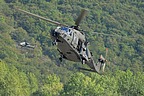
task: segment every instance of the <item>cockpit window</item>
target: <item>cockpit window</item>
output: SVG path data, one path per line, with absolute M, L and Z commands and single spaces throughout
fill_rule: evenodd
M 68 29 L 70 28 L 65 27 L 61 27 L 61 31 L 62 30 L 66 32 L 70 31 Z
M 72 32 L 70 28 L 66 27 L 61 27 L 61 30 L 65 31 L 67 34 L 71 36 L 72 34 Z

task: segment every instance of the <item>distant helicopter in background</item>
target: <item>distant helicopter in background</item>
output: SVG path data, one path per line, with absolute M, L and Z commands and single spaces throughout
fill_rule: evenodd
M 36 47 L 27 42 L 22 42 L 18 44 L 19 46 L 29 48 L 33 48 L 34 49 Z
M 81 13 L 78 17 L 75 22 L 75 26 L 69 26 L 65 24 L 60 23 L 40 16 L 26 11 L 18 8 L 15 9 L 17 10 L 27 14 L 38 18 L 49 22 L 54 24 L 57 25 L 56 29 L 52 30 L 51 31 L 51 37 L 53 41 L 52 44 L 57 46 L 57 50 L 59 51 L 60 55 L 59 61 L 60 60 L 61 62 L 64 58 L 65 59 L 76 62 L 81 62 L 83 64 L 87 64 L 90 68 L 91 69 L 80 68 L 78 69 L 85 70 L 99 73 L 103 73 L 104 71 L 105 65 L 107 60 L 101 55 L 97 62 L 98 63 L 95 63 L 93 57 L 92 53 L 88 48 L 88 46 L 90 46 L 83 31 L 81 30 L 80 30 L 79 26 L 81 21 L 86 15 L 88 11 L 89 10 L 83 9 L 82 8 Z M 26 43 L 24 44 L 25 46 L 29 46 L 29 44 L 27 45 Z M 106 50 L 106 56 L 108 51 L 109 50 Z M 21 45 L 24 45 L 22 43 L 21 42 Z

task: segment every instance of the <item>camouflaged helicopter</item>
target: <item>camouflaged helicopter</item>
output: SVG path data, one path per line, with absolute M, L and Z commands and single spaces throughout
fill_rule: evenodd
M 75 22 L 75 26 L 69 26 L 65 24 L 60 23 L 46 18 L 40 16 L 29 12 L 18 8 L 15 9 L 24 13 L 38 18 L 54 24 L 58 26 L 58 27 L 55 28 L 57 29 L 51 30 L 51 37 L 53 41 L 52 44 L 57 46 L 57 50 L 59 51 L 60 55 L 60 60 L 61 62 L 64 58 L 65 59 L 76 62 L 81 62 L 83 64 L 87 64 L 90 68 L 91 69 L 79 68 L 80 69 L 95 72 L 99 73 L 103 73 L 104 71 L 105 65 L 107 60 L 101 55 L 97 62 L 98 63 L 95 63 L 93 57 L 92 53 L 88 48 L 88 46 L 89 44 L 83 31 L 79 29 L 79 26 L 81 21 L 86 15 L 88 11 L 89 10 L 83 9 L 82 8 L 81 13 L 78 17 Z M 107 53 L 109 51 L 106 51 L 106 55 Z

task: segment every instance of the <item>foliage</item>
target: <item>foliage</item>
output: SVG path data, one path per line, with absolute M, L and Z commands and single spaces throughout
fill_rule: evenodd
M 143 0 L 0 0 L 0 95 L 5 96 L 65 96 L 69 95 L 82 96 L 124 96 L 122 95 L 131 96 L 144 96 L 144 89 L 143 85 L 144 79 L 144 65 L 143 67 L 144 59 L 144 4 Z M 102 75 L 98 75 L 97 73 L 83 72 L 78 72 L 77 67 L 88 67 L 77 63 L 64 60 L 61 64 L 58 59 L 59 58 L 58 53 L 56 47 L 51 45 L 50 31 L 56 27 L 49 23 L 38 19 L 31 16 L 28 16 L 15 10 L 14 7 L 19 7 L 25 10 L 62 23 L 70 25 L 74 25 L 75 20 L 80 12 L 81 8 L 87 8 L 89 12 L 85 19 L 81 23 L 81 27 L 86 33 L 87 38 L 90 43 L 89 47 L 93 54 L 96 61 L 100 54 L 105 54 L 105 47 L 108 47 L 109 50 L 107 58 L 110 63 L 106 67 L 106 74 Z M 26 48 L 22 48 L 18 46 L 20 42 L 24 42 L 22 41 L 26 41 L 36 46 L 35 49 Z M 110 34 L 115 36 L 100 35 L 92 34 L 96 32 Z
M 63 89 L 63 85 L 64 84 L 60 83 L 60 79 L 55 75 L 49 75 L 45 80 L 43 83 L 44 83 L 39 90 L 38 93 L 41 93 L 38 95 L 37 93 L 38 96 L 40 95 L 45 96 L 55 96 L 59 95 L 59 92 Z

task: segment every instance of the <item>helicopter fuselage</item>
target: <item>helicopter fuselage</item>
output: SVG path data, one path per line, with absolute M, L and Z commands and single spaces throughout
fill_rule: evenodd
M 81 32 L 80 31 L 70 27 L 58 27 L 54 30 L 52 30 L 51 34 L 52 38 L 56 44 L 58 48 L 58 50 L 63 57 L 64 58 L 68 60 L 70 60 L 76 62 L 80 62 L 82 58 L 82 57 L 86 59 L 87 58 L 88 58 L 86 51 L 85 53 L 82 53 L 82 49 L 83 51 L 82 47 L 86 48 L 86 46 L 82 45 L 86 42 L 85 35 Z M 84 56 L 85 54 L 85 58 Z

